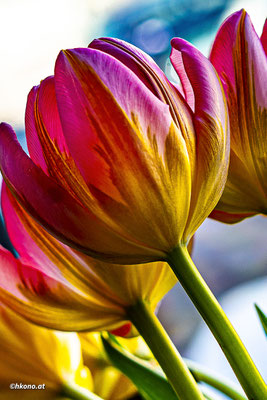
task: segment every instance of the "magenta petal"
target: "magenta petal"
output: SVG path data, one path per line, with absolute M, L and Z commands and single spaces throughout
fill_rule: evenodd
M 113 57 L 105 53 L 92 49 L 75 49 L 59 55 L 56 65 L 55 76 L 58 105 L 64 132 L 69 149 L 74 159 L 87 183 L 95 186 L 106 194 L 119 199 L 116 189 L 110 180 L 110 168 L 99 154 L 103 145 L 104 138 L 100 140 L 101 135 L 109 135 L 118 146 L 118 126 L 120 131 L 120 139 L 125 138 L 125 143 L 130 140 L 134 132 L 133 123 L 138 125 L 138 130 L 143 137 L 147 139 L 147 134 L 156 135 L 159 148 L 164 148 L 163 144 L 171 123 L 171 117 L 168 106 L 155 97 L 137 77 L 134 73 Z M 126 119 L 125 111 L 128 116 Z
M 26 230 L 18 216 L 12 203 L 13 198 L 4 181 L 3 183 L 1 193 L 1 204 L 6 226 L 10 240 L 19 254 L 21 262 L 29 266 L 36 268 L 54 278 L 60 280 L 65 283 L 59 269 L 57 267 L 41 250 Z
M 60 152 L 67 153 L 67 148 L 63 134 L 57 107 L 54 82 L 54 77 L 50 76 L 41 82 L 40 86 L 34 87 L 29 94 L 26 110 L 25 121 L 26 135 L 28 148 L 31 159 L 38 165 L 49 175 L 50 164 L 49 166 L 50 158 L 48 151 L 46 141 L 47 141 L 46 136 L 48 136 Z
M 261 42 L 264 49 L 266 56 L 267 54 L 267 19 L 266 19 L 263 29 L 263 31 L 261 37 Z
M 218 73 L 226 90 L 228 84 L 230 83 L 233 88 L 235 88 L 235 77 L 233 55 L 233 49 L 236 38 L 237 32 L 237 28 L 243 13 L 243 10 L 240 10 L 227 18 L 220 28 L 216 36 L 211 52 L 210 56 L 210 60 L 214 66 Z
M 102 231 L 101 226 L 95 230 L 93 225 L 97 222 L 95 217 L 78 204 L 74 198 L 53 180 L 46 176 L 44 172 L 37 166 L 33 162 L 22 149 L 17 140 L 14 131 L 9 125 L 2 123 L 0 126 L 0 164 L 3 175 L 9 186 L 25 209 L 40 223 L 49 231 L 64 242 L 76 248 L 86 251 L 88 251 L 88 243 L 93 243 L 93 247 L 101 242 Z
M 25 117 L 25 128 L 27 143 L 28 148 L 30 156 L 35 163 L 35 164 L 40 166 L 44 172 L 48 175 L 48 170 L 46 162 L 43 154 L 43 150 L 40 141 L 36 127 L 35 120 L 35 104 L 38 91 L 38 87 L 33 87 L 28 96 Z
M 96 304 L 92 304 L 73 287 L 67 286 L 39 271 L 24 264 L 5 249 L 0 246 L 0 301 L 7 305 L 17 313 L 29 320 L 35 323 L 49 328 L 61 330 L 72 331 L 89 330 L 103 328 L 103 318 L 106 318 L 110 326 L 114 325 L 114 320 L 121 320 L 121 315 L 109 317 L 110 310 L 106 310 L 103 306 Z M 97 316 L 102 317 L 97 326 Z
M 195 99 L 194 92 L 186 71 L 184 65 L 181 52 L 176 50 L 174 45 L 172 49 L 170 57 L 173 67 L 174 67 L 179 78 L 181 83 L 185 99 L 187 103 L 190 107 L 193 112 L 195 109 Z M 171 44 L 176 40 L 177 39 L 172 39 Z
M 176 97 L 176 91 L 173 85 L 168 80 L 163 72 L 154 61 L 151 57 L 138 48 L 122 40 L 113 38 L 99 38 L 90 43 L 89 48 L 97 49 L 112 56 L 118 60 L 132 71 L 159 99 L 163 100 L 161 84 L 165 85 L 169 91 L 173 92 L 174 97 Z
M 260 40 L 253 26 L 250 18 L 248 14 L 244 14 L 244 25 L 240 26 L 241 33 L 240 31 L 241 36 L 244 35 L 245 40 L 245 44 L 241 44 L 241 56 L 240 65 L 242 62 L 242 69 L 243 73 L 244 85 L 249 89 L 252 82 L 253 90 L 255 86 L 256 102 L 260 108 L 267 109 L 267 92 L 266 88 L 267 64 L 267 59 L 266 54 L 263 48 Z M 251 93 L 251 99 L 255 93 Z M 239 56 L 237 54 L 236 58 Z
M 175 63 L 177 59 L 183 63 L 184 72 L 187 76 L 194 93 L 195 103 L 195 120 L 201 124 L 201 120 L 207 115 L 211 117 L 227 131 L 227 115 L 225 102 L 221 86 L 214 68 L 208 59 L 201 54 L 194 46 L 182 39 L 174 38 L 171 43 L 173 48 L 171 58 L 175 68 Z M 178 53 L 180 53 L 179 58 L 178 58 Z M 180 67 L 180 63 L 177 67 Z

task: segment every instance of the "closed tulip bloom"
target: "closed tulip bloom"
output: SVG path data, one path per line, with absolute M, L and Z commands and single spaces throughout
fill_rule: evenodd
M 224 192 L 215 210 L 212 214 L 212 217 L 221 221 L 231 223 L 237 222 L 247 217 L 259 214 L 267 214 L 267 92 L 266 88 L 267 78 L 267 48 L 266 44 L 267 38 L 267 24 L 265 24 L 261 38 L 259 38 L 246 11 L 242 10 L 231 15 L 223 24 L 218 32 L 211 52 L 210 59 L 220 77 L 225 90 L 229 110 L 231 134 L 231 143 L 230 164 L 228 177 Z
M 167 264 L 163 262 L 125 266 L 110 264 L 93 259 L 68 247 L 60 242 L 44 230 L 19 204 L 4 185 L 2 189 L 2 206 L 9 235 L 13 244 L 20 256 L 19 260 L 6 250 L 2 248 L 0 252 L 0 299 L 14 310 L 33 322 L 54 329 L 70 331 L 87 331 L 110 330 L 124 336 L 132 333 L 131 325 L 127 316 L 127 308 L 139 301 L 145 301 L 153 311 L 161 299 L 174 285 L 177 281 L 173 273 Z
M 54 331 L 39 327 L 25 320 L 1 304 L 0 305 L 0 329 L 1 333 L 0 348 L 0 400 L 12 399 L 35 400 L 37 399 L 44 400 L 59 399 L 63 394 L 63 389 L 64 385 L 80 385 L 88 389 L 92 389 L 92 379 L 88 368 L 83 365 L 81 346 L 77 333 L 70 333 Z M 23 390 L 9 387 L 12 384 L 35 385 L 44 385 L 42 389 Z
M 181 39 L 173 39 L 171 60 L 182 82 L 183 93 L 170 83 L 151 58 L 138 49 L 120 40 L 103 38 L 92 42 L 91 47 L 61 51 L 55 64 L 55 75 L 44 80 L 30 92 L 26 110 L 26 133 L 29 156 L 19 146 L 12 128 L 6 124 L 0 126 L 0 163 L 2 172 L 8 186 L 23 208 L 50 233 L 69 246 L 97 259 L 120 264 L 134 264 L 163 260 L 179 244 L 186 245 L 198 227 L 214 208 L 220 197 L 225 183 L 228 164 L 228 121 L 227 108 L 222 88 L 213 66 L 197 49 Z

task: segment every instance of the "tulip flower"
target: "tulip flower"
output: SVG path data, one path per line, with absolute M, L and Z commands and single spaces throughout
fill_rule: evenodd
M 267 214 L 267 142 L 266 138 L 267 122 L 267 93 L 266 89 L 267 71 L 267 22 L 260 39 L 256 32 L 246 11 L 242 10 L 231 15 L 222 25 L 218 32 L 211 52 L 210 59 L 220 77 L 225 90 L 229 110 L 231 133 L 231 143 L 230 164 L 228 177 L 224 192 L 212 216 L 214 218 L 227 223 L 235 223 L 247 217 L 259 214 Z
M 87 389 L 92 389 L 92 379 L 88 368 L 83 365 L 81 346 L 77 333 L 68 333 L 49 330 L 32 324 L 22 318 L 9 309 L 0 304 L 0 329 L 1 333 L 0 348 L 0 400 L 13 399 L 33 400 L 37 399 L 44 400 L 58 399 L 64 395 L 64 386 L 75 385 L 79 385 Z M 37 389 L 21 389 L 20 385 L 34 385 Z
M 179 244 L 187 244 L 198 227 L 210 213 L 220 198 L 226 178 L 228 163 L 228 116 L 223 90 L 213 66 L 197 49 L 181 39 L 174 39 L 171 60 L 182 82 L 183 94 L 169 82 L 163 73 L 147 55 L 131 45 L 116 39 L 101 39 L 91 43 L 90 47 L 61 51 L 55 64 L 55 75 L 44 80 L 29 93 L 26 111 L 26 133 L 29 156 L 19 146 L 12 128 L 6 124 L 0 126 L 0 166 L 4 177 L 10 189 L 24 209 L 47 230 L 67 245 L 95 258 L 119 264 L 131 264 L 165 260 L 170 252 Z
M 147 339 L 152 345 L 155 356 L 162 360 L 165 373 L 170 373 L 170 381 L 178 392 L 186 392 L 185 400 L 192 398 L 192 393 L 196 394 L 196 399 L 202 400 L 203 397 L 182 359 L 153 313 L 154 309 L 161 298 L 176 282 L 176 278 L 167 264 L 162 262 L 124 266 L 97 261 L 64 245 L 44 230 L 24 209 L 12 195 L 5 184 L 2 189 L 2 206 L 8 231 L 13 244 L 20 255 L 19 260 L 6 250 L 0 247 L 0 299 L 11 308 L 32 322 L 54 329 L 83 331 L 110 330 L 115 334 L 124 335 L 131 333 L 132 323 L 139 329 L 147 327 Z M 172 363 L 168 362 L 171 356 Z
M 127 308 L 141 299 L 149 303 L 153 311 L 161 299 L 174 285 L 177 281 L 173 273 L 166 263 L 160 262 L 127 266 L 105 263 L 91 258 L 68 247 L 60 242 L 48 233 L 25 211 L 11 194 L 4 184 L 2 190 L 2 207 L 9 236 L 20 258 L 16 260 L 13 255 L 2 248 L 0 255 L 3 260 L 0 270 L 0 298 L 11 308 L 33 322 L 53 329 L 73 331 L 89 331 L 114 330 L 123 335 L 130 333 L 131 327 L 127 313 Z

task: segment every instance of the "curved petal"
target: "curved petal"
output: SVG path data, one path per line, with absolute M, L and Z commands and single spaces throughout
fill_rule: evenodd
M 162 258 L 163 254 L 160 252 L 143 246 L 133 241 L 131 242 L 110 229 L 105 223 L 96 218 L 94 214 L 78 204 L 76 200 L 65 190 L 51 179 L 26 155 L 17 141 L 13 130 L 9 125 L 2 123 L 0 126 L 0 160 L 1 170 L 6 181 L 13 194 L 15 194 L 19 201 L 30 214 L 50 232 L 64 242 L 73 247 L 99 258 L 110 260 L 117 260 L 118 254 L 121 262 L 132 263 L 136 261 L 145 261 Z
M 194 91 L 195 103 L 194 124 L 197 137 L 196 151 L 197 155 L 196 165 L 192 185 L 191 206 L 186 229 L 184 235 L 184 239 L 186 242 L 216 205 L 222 193 L 226 179 L 229 159 L 229 126 L 227 106 L 222 87 L 215 70 L 210 62 L 194 47 L 184 40 L 175 38 L 171 41 L 173 48 L 171 58 L 174 65 L 177 60 L 179 60 L 178 68 L 182 61 L 184 70 Z
M 39 392 L 48 393 L 43 397 L 47 399 L 55 398 L 60 389 L 64 383 L 82 383 L 84 387 L 91 388 L 91 383 L 90 376 L 87 372 L 87 378 L 82 379 L 82 373 L 86 372 L 82 362 L 81 344 L 76 333 L 57 332 L 39 327 L 25 320 L 6 307 L 0 304 L 0 328 L 1 332 L 0 351 L 1 356 L 0 361 L 0 398 L 3 399 L 2 392 L 5 387 L 10 385 L 10 382 L 19 382 L 35 384 L 45 383 L 45 390 Z
M 154 309 L 164 295 L 171 289 L 176 282 L 176 278 L 168 265 L 162 262 L 127 266 L 99 262 L 74 251 L 59 242 L 39 226 L 19 205 L 4 184 L 2 191 L 2 206 L 7 228 L 11 241 L 20 255 L 20 261 L 35 268 L 73 290 L 73 286 L 84 293 L 91 303 L 97 306 L 104 304 L 106 308 L 119 307 L 124 308 L 135 303 L 139 299 L 144 299 L 152 304 Z
M 229 86 L 236 90 L 235 85 L 236 85 L 235 78 L 235 72 L 233 58 L 233 50 L 234 44 L 236 37 L 237 32 L 237 28 L 243 13 L 243 10 L 239 10 L 241 11 L 236 12 L 227 18 L 221 26 L 218 32 L 214 41 L 210 55 L 210 60 L 218 73 L 223 84 L 224 88 L 227 94 Z
M 151 57 L 139 49 L 132 45 L 119 39 L 109 38 L 101 38 L 93 41 L 88 47 L 99 50 L 110 55 L 127 67 L 137 76 L 139 80 L 145 84 L 151 92 L 163 102 L 169 106 L 169 111 L 175 124 L 180 129 L 187 146 L 190 158 L 190 162 L 194 169 L 195 156 L 194 158 L 195 148 L 195 134 L 192 119 L 192 113 L 190 108 L 176 87 L 168 79 Z M 103 68 L 102 64 L 98 61 L 97 66 L 94 61 L 94 67 L 98 74 L 113 94 L 118 102 L 131 119 L 133 109 L 137 110 L 138 115 L 144 114 L 144 121 L 150 121 L 150 130 L 155 131 L 160 143 L 161 142 L 160 135 L 157 134 L 158 127 L 160 126 L 154 114 L 146 113 L 146 108 L 140 103 L 140 94 L 136 97 L 140 106 L 133 108 L 133 104 L 134 94 L 129 94 L 129 99 L 124 95 L 125 78 L 117 79 L 117 74 L 112 75 L 113 81 L 110 80 L 110 75 L 107 68 Z M 151 118 L 152 114 L 154 119 L 151 125 Z M 104 57 L 99 55 L 101 61 Z M 125 68 L 124 72 L 129 75 Z M 155 129 L 152 128 L 154 124 Z
M 90 48 L 99 50 L 112 56 L 130 69 L 138 78 L 141 81 L 145 84 L 152 93 L 164 102 L 166 102 L 165 87 L 166 86 L 169 92 L 174 92 L 171 94 L 175 97 L 177 96 L 177 92 L 168 80 L 163 72 L 151 57 L 138 48 L 129 43 L 119 39 L 106 37 L 103 37 L 92 41 L 88 47 Z
M 100 261 L 89 259 L 85 256 L 83 256 L 94 272 L 100 277 L 103 282 L 108 282 L 108 285 L 114 293 L 128 305 L 132 305 L 141 299 L 146 300 L 155 309 L 158 303 L 171 288 L 177 283 L 177 279 L 168 265 L 164 262 L 157 262 L 144 264 L 124 266 L 115 264 L 109 264 L 108 269 L 106 264 Z
M 90 267 L 92 260 L 88 256 L 87 263 L 83 260 L 82 255 L 63 244 L 48 233 L 32 218 L 25 211 L 19 204 L 9 191 L 5 184 L 3 184 L 1 198 L 2 208 L 8 233 L 12 243 L 19 254 L 21 262 L 38 270 L 72 289 L 74 287 L 86 294 L 87 297 L 91 299 L 91 303 L 100 304 L 107 303 L 124 306 L 117 295 L 110 290 L 106 283 L 98 278 Z M 110 265 L 104 264 L 108 269 Z
M 177 226 L 185 226 L 191 187 L 189 158 L 184 138 L 181 133 L 171 121 L 167 106 L 162 103 L 139 81 L 133 73 L 112 57 L 93 49 L 77 49 L 67 51 L 59 55 L 56 66 L 56 90 L 60 114 L 69 149 L 77 163 L 92 174 L 99 175 L 99 180 L 104 179 L 96 188 L 92 185 L 88 186 L 105 212 L 111 219 L 115 217 L 114 222 L 124 235 L 132 238 L 148 247 L 167 251 L 175 246 L 177 235 Z M 133 113 L 138 110 L 138 116 L 131 121 L 119 105 L 103 81 L 108 84 L 108 77 L 114 93 L 124 102 L 122 95 L 127 99 L 128 113 L 133 106 Z M 169 206 L 170 198 L 177 203 L 177 210 Z M 99 163 L 103 163 L 109 172 L 107 182 L 105 172 Z M 85 165 L 81 154 L 81 149 L 87 149 L 84 153 Z M 142 222 L 142 230 L 136 218 L 136 214 Z M 156 114 L 161 109 L 160 122 Z M 175 217 L 170 217 L 170 212 L 175 213 Z M 125 85 L 120 85 L 123 77 Z M 183 196 L 181 196 L 181 187 L 183 187 Z M 143 104 L 143 111 L 139 107 Z M 82 137 L 81 142 L 77 138 Z M 77 134 L 73 135 L 74 130 Z
M 266 18 L 265 23 L 263 29 L 263 31 L 261 37 L 261 42 L 264 49 L 266 56 L 267 54 L 267 20 Z
M 108 129 L 111 136 L 118 143 L 119 138 L 114 126 L 114 122 L 126 130 L 119 135 L 130 145 L 130 139 L 134 134 L 133 127 L 130 122 L 125 116 L 124 111 L 137 127 L 142 140 L 148 137 L 149 133 L 155 135 L 161 154 L 164 150 L 164 142 L 168 133 L 171 122 L 171 118 L 168 107 L 152 95 L 132 72 L 114 58 L 103 52 L 91 49 L 74 49 L 61 52 L 57 60 L 55 71 L 56 89 L 59 109 L 65 136 L 75 160 L 86 179 L 88 183 L 94 185 L 110 196 L 115 195 L 116 185 L 110 181 L 108 164 L 105 171 L 103 161 L 96 150 L 103 147 L 100 138 L 99 128 Z M 101 177 L 108 175 L 106 179 L 99 179 L 100 174 L 95 174 L 95 170 L 101 169 Z M 103 84 L 110 90 L 109 94 Z M 110 122 L 108 127 L 105 121 Z M 78 96 L 73 96 L 74 92 Z
M 107 302 L 102 304 L 96 304 L 80 292 L 73 287 L 67 286 L 43 273 L 33 268 L 26 266 L 16 259 L 7 251 L 3 248 L 0 248 L 0 261 L 1 265 L 0 274 L 0 300 L 16 312 L 30 321 L 45 327 L 66 331 L 99 330 L 115 329 L 120 324 L 123 319 L 123 310 L 113 304 L 111 308 L 108 306 Z
M 266 213 L 267 207 L 266 195 L 267 191 L 266 174 L 267 169 L 266 144 L 267 104 L 267 92 L 263 83 L 267 75 L 267 58 L 260 40 L 246 11 L 242 10 L 231 16 L 225 21 L 216 37 L 211 54 L 211 60 L 218 72 L 224 84 L 229 108 L 231 132 L 231 158 L 228 178 L 225 191 L 216 209 L 237 214 L 242 211 L 246 214 L 259 213 Z M 263 42 L 265 35 L 263 32 Z

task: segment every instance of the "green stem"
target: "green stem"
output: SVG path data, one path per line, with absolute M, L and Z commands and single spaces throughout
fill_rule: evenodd
M 167 261 L 173 270 L 175 274 L 210 329 L 226 356 L 242 387 L 250 400 L 267 400 L 267 387 L 244 346 L 219 304 L 195 266 L 186 248 L 187 247 L 176 247 L 169 255 Z
M 165 373 L 169 381 L 180 400 L 205 400 L 193 377 L 186 366 L 182 358 L 157 318 L 151 310 L 148 304 L 143 301 L 139 301 L 135 305 L 128 308 L 127 313 L 128 318 L 132 322 L 146 342 Z
M 103 400 L 103 399 L 86 389 L 78 385 L 72 384 L 65 384 L 62 388 L 61 394 L 62 396 L 66 396 L 71 399 L 76 400 Z
M 201 365 L 190 360 L 183 359 L 197 382 L 204 382 L 210 386 L 225 394 L 233 400 L 248 400 L 244 395 L 242 395 L 238 388 L 233 387 L 236 385 L 224 377 L 214 373 L 213 371 L 210 371 Z

